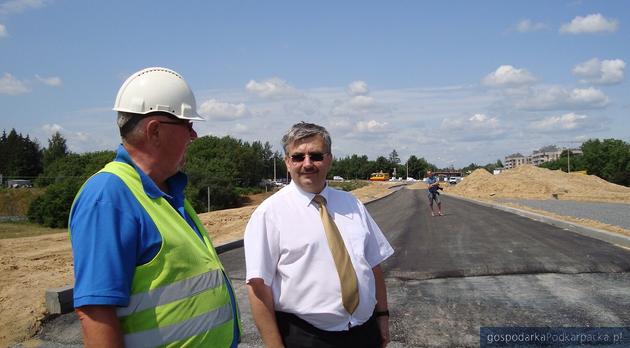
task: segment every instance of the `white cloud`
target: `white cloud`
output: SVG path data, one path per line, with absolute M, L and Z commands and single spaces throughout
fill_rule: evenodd
M 518 69 L 510 65 L 502 65 L 482 79 L 482 84 L 491 87 L 517 87 L 530 84 L 536 81 L 536 78 L 530 74 L 526 69 Z
M 522 33 L 529 32 L 533 32 L 538 31 L 545 30 L 549 27 L 545 24 L 540 22 L 533 22 L 529 19 L 525 19 L 517 23 L 515 27 L 517 31 Z
M 388 125 L 388 122 L 379 122 L 375 120 L 372 120 L 368 121 L 363 121 L 357 122 L 356 126 L 356 130 L 359 132 L 364 133 L 368 133 L 379 132 L 387 129 Z
M 358 96 L 365 95 L 369 94 L 369 90 L 367 85 L 368 84 L 363 81 L 355 81 L 351 83 L 350 83 L 347 88 L 347 93 L 352 96 Z
M 607 19 L 599 13 L 587 15 L 586 17 L 577 16 L 569 23 L 561 25 L 560 33 L 575 34 L 605 32 L 615 32 L 618 28 L 618 21 L 613 19 Z
M 246 125 L 239 123 L 237 123 L 234 127 L 234 131 L 238 133 L 244 133 L 249 131 L 249 129 Z
M 300 95 L 299 91 L 280 78 L 275 77 L 269 79 L 262 82 L 258 82 L 254 80 L 251 80 L 247 83 L 246 88 L 247 91 L 262 97 L 269 98 L 292 96 Z
M 218 101 L 214 99 L 210 99 L 202 103 L 199 108 L 199 112 L 203 115 L 215 120 L 233 120 L 243 118 L 248 116 L 251 114 L 247 107 L 242 103 L 238 104 L 234 104 L 223 102 Z
M 499 138 L 505 136 L 506 130 L 497 117 L 490 117 L 482 113 L 477 113 L 470 117 L 466 118 L 459 117 L 453 118 L 443 118 L 440 129 L 445 131 L 451 141 L 458 141 L 471 142 L 486 141 Z
M 11 0 L 0 4 L 0 14 L 6 14 L 19 13 L 23 12 L 27 10 L 40 8 L 46 5 L 50 1 L 44 0 Z
M 371 107 L 375 103 L 373 98 L 370 96 L 361 95 L 357 95 L 352 98 L 349 102 L 350 105 L 357 108 L 367 108 Z
M 2 24 L 0 24 L 0 38 L 8 37 L 9 36 L 7 30 L 6 31 L 6 26 Z
M 42 127 L 42 129 L 46 134 L 51 135 L 55 133 L 56 132 L 60 132 L 64 129 L 63 128 L 61 125 L 57 124 L 44 124 Z
M 585 78 L 580 82 L 600 84 L 613 84 L 620 83 L 624 78 L 624 74 L 626 65 L 624 61 L 620 59 L 610 60 L 605 60 L 601 61 L 596 58 L 592 59 L 577 65 L 572 70 L 573 74 Z
M 459 130 L 482 129 L 499 129 L 499 122 L 498 118 L 494 117 L 489 117 L 484 114 L 480 113 L 472 116 L 468 118 L 445 118 L 443 119 L 441 128 L 447 130 Z
M 59 77 L 51 77 L 45 78 L 38 75 L 36 75 L 36 78 L 41 82 L 49 86 L 57 87 L 62 85 L 62 81 L 61 80 Z
M 556 86 L 532 89 L 531 94 L 523 100 L 516 102 L 517 108 L 528 110 L 550 110 L 572 108 L 601 108 L 609 104 L 609 99 L 601 90 L 591 87 L 583 89 L 576 88 L 571 90 Z
M 559 116 L 553 116 L 541 119 L 542 120 L 535 121 L 530 124 L 529 128 L 532 129 L 545 132 L 558 131 L 562 131 L 575 130 L 583 128 L 587 126 L 587 122 L 588 116 L 573 113 L 569 113 Z
M 349 100 L 342 102 L 338 105 L 335 106 L 332 110 L 332 115 L 354 115 L 363 114 L 374 109 L 376 105 L 374 98 L 370 96 L 360 95 L 356 95 Z
M 0 82 L 0 94 L 15 95 L 23 94 L 30 92 L 30 88 L 28 87 L 26 82 L 18 80 L 9 73 L 5 73 Z

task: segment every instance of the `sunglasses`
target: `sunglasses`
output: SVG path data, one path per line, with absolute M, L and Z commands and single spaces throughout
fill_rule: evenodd
M 181 125 L 185 125 L 188 129 L 189 133 L 193 131 L 193 123 L 188 121 L 158 121 L 159 123 L 166 124 Z
M 316 152 L 312 153 L 305 154 L 301 153 L 296 153 L 290 156 L 292 162 L 297 163 L 303 162 L 307 156 L 309 157 L 310 161 L 319 162 L 323 161 L 324 157 L 327 153 L 323 153 Z

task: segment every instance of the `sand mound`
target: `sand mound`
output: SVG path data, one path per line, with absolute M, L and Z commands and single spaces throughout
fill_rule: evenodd
M 569 174 L 559 170 L 551 170 L 530 165 L 524 165 L 505 171 L 495 176 L 482 169 L 477 169 L 458 184 L 447 188 L 446 192 L 473 198 L 507 198 L 530 199 L 550 199 L 554 198 L 581 201 L 630 202 L 630 188 L 610 183 L 596 176 L 573 173 Z

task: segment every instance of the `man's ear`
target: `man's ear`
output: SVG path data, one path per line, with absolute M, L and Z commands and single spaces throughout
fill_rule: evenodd
M 154 145 L 159 145 L 160 141 L 159 135 L 160 133 L 160 125 L 159 121 L 155 120 L 150 120 L 146 122 L 145 127 L 146 141 Z

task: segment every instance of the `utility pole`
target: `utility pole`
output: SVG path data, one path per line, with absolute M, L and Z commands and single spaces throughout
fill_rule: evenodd
M 567 173 L 570 174 L 570 157 L 571 147 L 570 143 L 571 144 L 583 143 L 580 141 L 564 141 L 560 143 L 566 143 L 570 144 L 566 147 L 567 155 Z
M 273 181 L 276 182 L 276 157 L 274 153 L 273 162 Z
M 208 185 L 207 190 L 207 212 L 210 212 L 210 188 Z

